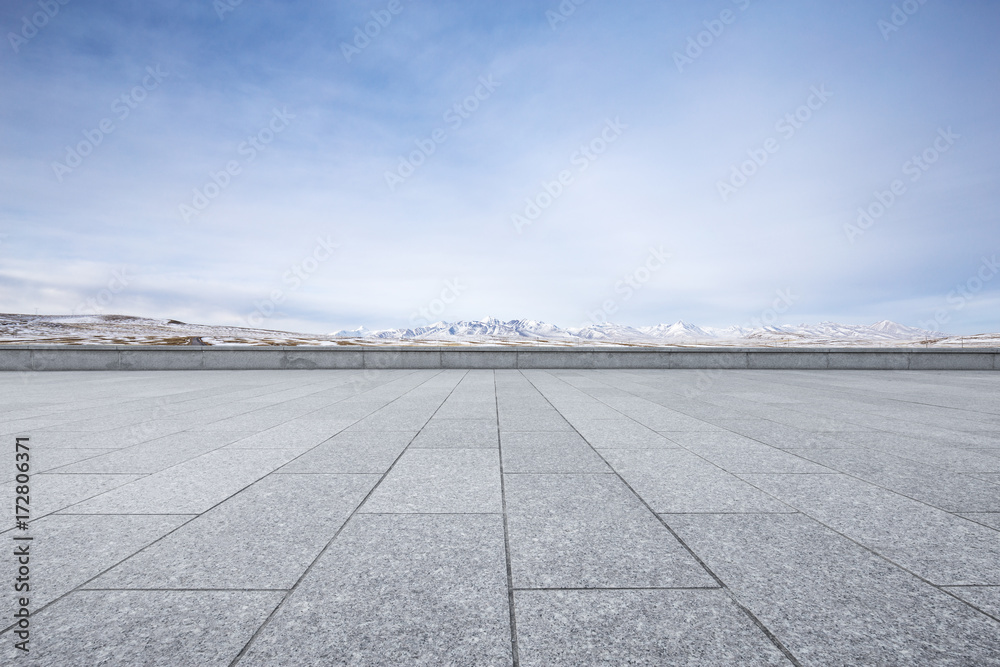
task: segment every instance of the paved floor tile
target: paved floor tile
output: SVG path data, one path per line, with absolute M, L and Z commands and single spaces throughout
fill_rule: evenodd
M 30 515 L 33 520 L 63 509 L 90 498 L 140 479 L 140 475 L 116 474 L 74 474 L 44 473 L 30 476 Z M 17 480 L 0 485 L 0 491 L 4 498 L 14 499 Z M 6 528 L 14 522 L 11 514 L 9 519 L 4 521 L 3 527 Z
M 39 430 L 32 430 L 16 433 L 22 436 L 30 436 L 31 447 L 50 451 L 62 449 L 93 449 L 112 448 L 116 449 L 125 445 L 120 441 L 113 441 L 109 438 L 105 438 L 106 442 L 104 448 L 99 444 L 100 440 L 97 438 L 83 437 L 89 435 L 78 432 L 67 431 Z
M 434 420 L 451 419 L 478 419 L 495 420 L 497 416 L 497 408 L 495 398 L 491 396 L 488 400 L 457 400 L 449 399 L 444 402 L 434 415 Z
M 82 591 L 72 593 L 32 618 L 30 651 L 26 654 L 16 650 L 9 636 L 4 634 L 0 656 L 8 665 L 37 665 L 41 667 L 87 665 L 134 665 L 172 667 L 195 665 L 202 667 L 225 667 L 235 658 L 256 629 L 279 603 L 283 594 L 272 592 L 196 591 Z
M 220 420 L 194 425 L 190 429 L 194 431 L 231 431 L 248 430 L 256 432 L 265 430 L 275 427 L 288 419 L 288 417 L 279 415 L 260 416 L 251 411 L 246 413 Z
M 420 431 L 413 443 L 413 448 L 496 448 L 498 444 L 498 430 L 496 417 L 489 419 L 440 419 L 435 416 Z
M 70 513 L 128 514 L 133 513 L 201 513 L 286 463 L 293 455 L 286 450 L 216 450 L 124 485 L 72 506 Z
M 588 443 L 575 432 L 554 431 L 544 432 L 505 432 L 501 434 L 502 454 L 505 473 L 553 473 L 557 472 L 574 473 L 598 473 L 611 471 L 601 458 Z
M 1000 533 L 958 516 L 929 506 L 856 479 L 838 475 L 743 475 L 746 479 L 811 517 L 857 541 L 920 576 L 940 585 L 975 584 L 1000 584 Z
M 967 586 L 965 587 L 947 587 L 946 590 L 972 605 L 1000 622 L 1000 586 L 991 586 L 987 587 L 979 586 Z
M 750 437 L 772 446 L 783 449 L 799 449 L 816 447 L 831 448 L 846 446 L 839 438 L 841 432 L 825 432 L 821 433 L 809 431 L 789 425 L 762 419 L 743 419 L 729 420 L 715 420 L 714 423 L 721 427 L 735 433 Z
M 925 664 L 1000 665 L 1000 624 L 804 516 L 772 514 L 768 515 L 673 515 L 665 518 L 681 537 L 803 665 L 920 665 Z
M 608 370 L 362 370 L 0 373 L 0 434 L 31 436 L 32 654 L 14 657 L 11 631 L 0 631 L 0 664 L 231 665 L 309 665 L 512 665 L 566 665 L 784 664 L 821 665 L 1000 665 L 1000 374 L 979 372 Z M 0 472 L 0 493 L 13 498 L 10 467 Z M 8 520 L 1 537 L 21 535 Z M 0 612 L 12 615 L 9 589 Z M 13 558 L 0 565 L 12 581 Z
M 505 492 L 507 507 L 514 588 L 593 588 L 715 586 L 715 582 L 684 549 L 676 539 L 615 475 L 602 474 L 592 475 L 524 475 L 505 475 Z
M 843 439 L 853 444 L 883 451 L 901 457 L 954 472 L 976 474 L 980 473 L 991 474 L 1000 474 L 1000 458 L 983 451 L 970 450 L 910 435 L 885 432 L 873 433 L 867 432 L 853 436 L 845 435 Z
M 555 409 L 519 410 L 506 410 L 501 406 L 499 417 L 500 430 L 504 432 L 527 431 L 573 431 L 572 427 Z
M 966 447 L 991 447 L 996 445 L 996 432 L 972 432 L 951 428 L 943 428 L 935 424 L 928 423 L 934 420 L 929 419 L 918 421 L 910 419 L 888 419 L 880 418 L 875 426 L 882 430 L 902 435 L 929 440 L 944 444 L 948 444 Z
M 590 665 L 611 667 L 621 665 L 657 667 L 664 665 L 788 665 L 792 664 L 742 610 L 721 590 L 589 590 L 585 591 L 518 591 L 515 595 L 520 663 L 524 667 L 545 667 Z
M 276 472 L 283 473 L 385 473 L 416 435 L 414 431 L 397 432 L 387 431 L 376 432 L 343 432 L 326 441 L 291 461 Z
M 220 448 L 249 434 L 245 431 L 226 432 L 228 431 L 211 432 L 187 431 L 173 434 L 128 447 L 114 450 L 102 456 L 92 458 L 58 469 L 58 473 L 118 473 L 151 474 Z
M 572 420 L 573 427 L 595 448 L 631 449 L 654 449 L 673 448 L 678 446 L 665 436 L 634 421 L 625 419 L 601 420 Z
M 435 412 L 433 407 L 418 409 L 406 409 L 394 404 L 377 411 L 361 419 L 349 427 L 349 431 L 394 431 L 421 430 Z
M 29 542 L 30 564 L 33 576 L 29 581 L 31 606 L 36 610 L 77 587 L 192 519 L 192 515 L 148 516 L 110 515 L 65 515 L 53 514 L 33 522 L 28 533 L 17 531 L 17 537 L 28 535 L 34 538 Z M 0 567 L 6 581 L 15 581 L 17 562 L 12 558 L 3 558 Z M 5 609 L 14 609 L 15 592 L 12 585 L 4 590 Z M 10 541 L 6 544 L 12 549 L 26 543 Z M 0 628 L 6 627 L 11 621 L 6 615 L 0 623 Z
M 335 534 L 379 479 L 379 475 L 271 475 L 254 484 L 108 572 L 89 584 L 87 588 L 266 589 L 289 589 Z
M 186 424 L 177 421 L 162 419 L 147 419 L 132 423 L 135 417 L 128 417 L 126 423 L 109 429 L 108 417 L 103 417 L 94 421 L 95 428 L 81 431 L 70 429 L 70 424 L 64 424 L 59 427 L 68 431 L 75 430 L 77 447 L 101 447 L 103 443 L 114 443 L 118 446 L 126 446 L 139 443 L 181 431 L 186 429 Z
M 839 449 L 833 450 L 813 449 L 802 453 L 804 457 L 822 464 L 835 471 L 847 473 L 877 485 L 945 510 L 955 512 L 1000 512 L 1000 487 L 969 475 L 953 472 L 877 450 L 869 449 Z
M 227 445 L 228 449 L 274 449 L 285 448 L 305 450 L 326 441 L 352 424 L 351 420 L 312 420 L 298 419 L 283 423 L 266 430 L 254 433 L 242 438 L 238 439 Z
M 799 405 L 794 407 L 803 409 L 792 410 L 788 409 L 771 409 L 766 412 L 767 418 L 781 424 L 812 433 L 839 432 L 854 430 L 865 427 L 853 422 L 853 414 L 843 414 L 839 411 L 823 413 L 808 412 L 808 406 Z
M 729 473 L 685 450 L 609 450 L 600 451 L 613 469 L 658 513 L 681 512 L 791 512 L 792 508 Z
M 718 427 L 708 422 L 672 411 L 660 410 L 623 409 L 619 408 L 624 414 L 650 429 L 657 431 L 716 431 Z M 635 399 L 623 399 L 627 402 Z
M 1000 485 L 1000 473 L 970 473 L 970 476 L 999 485 Z
M 240 665 L 246 667 L 280 665 L 512 665 L 508 599 L 501 516 L 479 515 L 356 515 L 250 647 Z
M 829 469 L 794 453 L 776 448 L 735 433 L 721 431 L 719 432 L 688 432 L 674 433 L 667 436 L 673 441 L 730 473 L 816 473 L 833 472 Z
M 496 450 L 476 449 L 410 449 L 405 453 L 364 505 L 360 511 L 370 513 L 500 513 L 501 508 L 499 454 Z
M 118 450 L 109 448 L 71 448 L 57 449 L 35 448 L 32 441 L 32 447 L 31 468 L 34 475 L 44 472 L 67 472 L 69 468 L 65 470 L 60 469 L 88 459 L 93 459 Z M 17 471 L 13 467 L 0 473 L 0 482 L 10 482 L 16 479 Z
M 1000 512 L 992 512 L 990 513 L 963 513 L 962 516 L 1000 531 Z

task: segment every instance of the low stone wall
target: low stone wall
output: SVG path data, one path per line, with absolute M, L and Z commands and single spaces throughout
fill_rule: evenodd
M 390 369 L 412 368 L 577 369 L 859 369 L 882 370 L 1000 370 L 1000 349 L 848 348 L 704 348 L 594 347 L 548 348 L 517 346 L 447 347 L 347 346 L 326 347 L 284 346 L 86 346 L 0 345 L 0 371 L 137 370 Z

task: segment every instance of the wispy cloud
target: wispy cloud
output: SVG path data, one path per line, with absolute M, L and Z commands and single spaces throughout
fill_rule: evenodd
M 990 30 L 1000 18 L 996 3 L 926 4 L 886 41 L 876 26 L 892 12 L 892 3 L 851 2 L 801 7 L 720 2 L 715 5 L 584 2 L 553 31 L 546 13 L 559 3 L 411 3 L 406 0 L 363 49 L 346 59 L 341 46 L 388 8 L 388 0 L 342 3 L 264 1 L 233 3 L 221 20 L 211 2 L 154 4 L 122 0 L 98 3 L 69 2 L 29 41 L 0 54 L 0 180 L 0 310 L 68 312 L 105 287 L 115 269 L 134 266 L 134 277 L 107 307 L 117 312 L 238 325 L 323 235 L 336 239 L 340 250 L 276 307 L 267 326 L 320 332 L 355 326 L 401 326 L 440 296 L 446 281 L 460 277 L 463 291 L 447 308 L 447 318 L 523 317 L 579 324 L 654 247 L 667 247 L 672 257 L 611 318 L 637 325 L 684 319 L 712 326 L 744 321 L 766 308 L 776 289 L 792 288 L 799 297 L 791 316 L 807 321 L 926 320 L 996 245 L 1000 98 L 994 85 L 1000 50 Z M 963 137 L 853 244 L 843 232 L 941 128 L 954 127 Z M 776 133 L 775 121 L 798 109 L 821 82 L 835 95 L 725 202 L 716 184 Z M 617 117 L 629 126 L 615 143 L 555 197 L 538 220 L 518 234 L 510 219 L 570 165 L 571 155 Z M 949 331 L 1000 329 L 995 310 L 999 284 L 989 282 L 963 308 L 949 312 Z M 400 187 L 387 188 L 385 175 L 438 127 L 447 132 Z M 673 57 L 726 9 L 737 17 L 680 73 Z M 235 159 L 241 170 L 188 222 L 178 212 Z M 249 162 L 239 148 L 286 108 L 295 118 Z M 61 181 L 53 169 L 107 117 L 114 125 Z M 443 118 L 492 76 L 500 85 L 455 127 Z M 170 73 L 121 119 L 114 105 L 148 78 L 149 67 Z M 0 8 L 1 31 L 16 32 L 37 3 L 17 1 Z

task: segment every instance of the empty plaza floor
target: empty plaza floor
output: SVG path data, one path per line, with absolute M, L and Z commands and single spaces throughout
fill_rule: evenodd
M 1 663 L 62 667 L 101 665 L 885 665 L 1000 665 L 1000 373 L 955 371 L 471 370 L 64 372 L 0 374 L 3 504 Z M 15 527 L 16 436 L 30 448 L 30 524 Z M 21 568 L 14 548 L 30 544 L 30 593 L 13 591 Z M 15 625 L 20 596 L 29 598 L 30 623 Z M 17 650 L 18 631 L 27 633 L 29 652 Z

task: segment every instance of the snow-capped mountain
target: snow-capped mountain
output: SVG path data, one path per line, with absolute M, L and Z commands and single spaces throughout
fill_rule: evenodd
M 190 324 L 171 319 L 137 317 L 111 314 L 63 315 L 0 314 L 0 344 L 98 344 L 189 345 L 195 339 L 206 345 L 221 344 L 254 345 L 316 345 L 331 344 L 331 338 L 323 335 L 301 334 L 257 328 L 227 326 Z
M 627 326 L 610 323 L 602 323 L 576 328 L 571 328 L 564 331 L 568 335 L 582 340 L 593 341 L 634 341 L 648 338 L 640 330 Z
M 405 341 L 409 340 L 518 341 L 554 341 L 620 343 L 700 343 L 725 342 L 730 344 L 740 341 L 751 343 L 788 343 L 796 341 L 806 344 L 848 342 L 853 344 L 936 340 L 948 335 L 907 326 L 884 320 L 873 325 L 844 325 L 826 321 L 817 325 L 771 325 L 756 327 L 733 326 L 724 328 L 701 327 L 682 321 L 638 328 L 612 323 L 591 324 L 567 329 L 534 320 L 515 320 L 503 321 L 490 317 L 479 321 L 438 322 L 423 327 L 374 331 L 359 335 L 357 330 L 334 332 L 333 337 Z
M 992 333 L 958 337 L 884 321 L 869 325 L 845 325 L 829 322 L 812 325 L 773 325 L 753 327 L 734 326 L 723 328 L 701 327 L 681 321 L 637 328 L 613 323 L 590 324 L 569 328 L 529 319 L 503 321 L 493 317 L 469 321 L 441 322 L 409 328 L 370 330 L 364 327 L 327 334 L 306 334 L 244 327 L 189 324 L 175 320 L 99 314 L 89 315 L 0 315 L 0 344 L 138 344 L 183 345 L 191 344 L 284 345 L 485 345 L 494 344 L 535 346 L 614 345 L 675 346 L 895 346 L 932 345 L 938 347 L 1000 347 L 1000 334 Z
M 640 327 L 639 331 L 648 336 L 655 338 L 702 339 L 707 339 L 717 337 L 705 329 L 699 327 L 679 320 L 673 324 L 660 324 L 648 327 Z
M 928 333 L 927 330 L 906 326 L 887 320 L 883 320 L 868 327 L 868 329 L 881 332 L 893 336 L 919 338 L 924 336 Z
M 816 325 L 771 325 L 740 332 L 739 337 L 750 339 L 782 339 L 793 338 L 813 340 L 868 341 L 885 341 L 925 340 L 942 337 L 947 334 L 902 325 L 886 320 L 884 320 L 873 325 L 845 325 L 827 321 Z
M 329 335 L 338 338 L 371 338 L 387 340 L 417 340 L 451 338 L 471 339 L 480 338 L 511 339 L 552 339 L 573 338 L 571 334 L 556 326 L 537 321 L 525 319 L 504 322 L 494 317 L 488 317 L 481 320 L 451 322 L 437 322 L 419 327 L 370 331 L 363 327 L 353 330 L 338 331 Z

